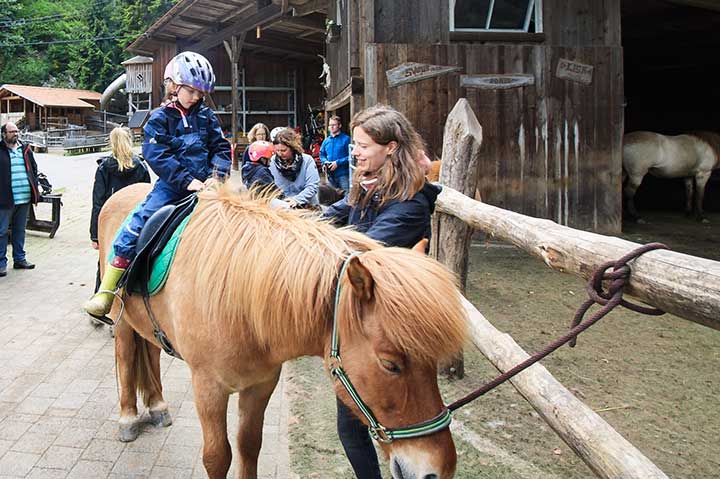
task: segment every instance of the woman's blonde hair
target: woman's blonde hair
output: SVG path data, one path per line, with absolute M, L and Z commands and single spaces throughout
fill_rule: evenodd
M 425 181 L 424 173 L 417 162 L 416 157 L 424 148 L 422 139 L 414 128 L 404 115 L 388 105 L 376 105 L 356 114 L 351 123 L 351 130 L 360 127 L 376 144 L 387 145 L 394 140 L 397 144 L 397 148 L 388 156 L 387 161 L 377 170 L 377 182 L 372 191 L 380 195 L 380 206 L 391 200 L 405 201 L 410 199 L 423 188 Z M 356 170 L 353 179 L 353 185 L 349 199 L 350 205 L 356 205 L 359 201 L 366 205 L 372 195 L 362 195 L 363 189 L 359 183 L 364 179 L 362 173 Z
M 134 164 L 133 161 L 133 154 L 132 150 L 133 138 L 132 132 L 127 127 L 116 127 L 111 132 L 109 137 L 112 156 L 118 161 L 118 170 L 122 172 L 127 169 L 132 169 Z
M 300 137 L 292 128 L 286 128 L 278 132 L 273 142 L 275 144 L 283 144 L 288 147 L 291 148 L 296 155 L 301 155 L 304 151 L 302 146 L 302 142 Z
M 256 136 L 257 132 L 261 129 L 265 131 L 265 141 L 270 141 L 270 130 L 265 124 L 261 123 L 256 123 L 251 129 L 248 134 L 247 137 L 251 144 L 257 140 Z

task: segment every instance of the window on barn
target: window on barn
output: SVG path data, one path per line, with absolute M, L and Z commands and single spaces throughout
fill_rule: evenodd
M 514 32 L 537 33 L 542 32 L 542 0 L 450 0 L 450 31 L 485 32 Z

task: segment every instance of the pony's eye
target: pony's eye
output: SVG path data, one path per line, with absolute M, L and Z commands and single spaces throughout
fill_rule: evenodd
M 379 360 L 383 368 L 387 371 L 393 374 L 399 374 L 402 372 L 400 367 L 395 363 L 391 361 L 383 359 Z

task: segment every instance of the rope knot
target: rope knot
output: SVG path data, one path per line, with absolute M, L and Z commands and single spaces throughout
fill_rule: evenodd
M 625 285 L 631 274 L 631 269 L 628 263 L 647 252 L 658 249 L 669 249 L 666 245 L 659 243 L 649 243 L 631 251 L 616 261 L 607 261 L 598 266 L 590 278 L 586 286 L 586 290 L 589 298 L 579 309 L 572 322 L 572 329 L 580 324 L 585 314 L 594 303 L 604 306 L 603 310 L 597 313 L 602 317 L 618 305 L 639 313 L 656 316 L 666 314 L 662 310 L 633 303 L 622 298 Z M 571 348 L 576 345 L 577 336 L 568 343 Z M 607 292 L 603 290 L 603 281 L 609 281 Z M 611 267 L 613 271 L 608 271 Z

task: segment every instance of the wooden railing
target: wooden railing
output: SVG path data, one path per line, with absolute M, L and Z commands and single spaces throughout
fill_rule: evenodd
M 467 101 L 461 98 L 448 117 L 446 124 L 440 178 L 443 188 L 436 205 L 431 252 L 436 258 L 458 274 L 464 290 L 471 233 L 476 229 L 506 241 L 537 256 L 552 268 L 586 277 L 602 262 L 620 257 L 639 245 L 624 240 L 571 229 L 547 220 L 532 218 L 478 202 L 461 193 L 474 194 L 478 170 L 473 167 L 482 139 L 482 130 Z M 668 479 L 664 473 L 590 408 L 581 402 L 538 363 L 512 378 L 510 382 L 560 437 L 588 466 L 597 476 L 603 478 Z M 664 250 L 648 252 L 634 261 L 627 291 L 646 303 L 708 326 L 720 329 L 720 263 Z M 464 300 L 474 343 L 486 358 L 502 373 L 530 357 L 510 336 L 499 331 L 470 303 Z

